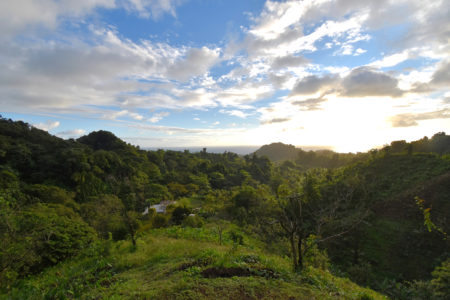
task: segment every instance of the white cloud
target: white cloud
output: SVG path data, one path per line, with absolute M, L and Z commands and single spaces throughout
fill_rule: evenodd
M 185 58 L 172 64 L 168 69 L 168 76 L 182 81 L 186 81 L 192 77 L 202 75 L 206 73 L 218 60 L 220 53 L 220 49 L 210 49 L 206 47 L 202 47 L 201 49 L 197 49 L 193 48 L 188 50 L 186 54 Z
M 59 121 L 51 121 L 49 120 L 44 123 L 33 124 L 33 126 L 37 128 L 42 130 L 49 131 L 55 128 L 59 127 L 60 123 Z
M 91 13 L 97 8 L 115 8 L 115 0 L 25 0 L 15 0 L 13 1 L 0 1 L 0 36 L 11 35 L 40 26 L 48 28 L 55 28 L 63 18 L 79 18 Z
M 124 8 L 132 12 L 137 12 L 140 17 L 158 19 L 165 14 L 176 16 L 176 7 L 182 4 L 183 0 L 16 0 L 12 1 L 0 1 L 0 36 L 10 36 L 25 31 L 31 31 L 36 28 L 44 28 L 55 29 L 63 20 L 68 19 L 82 20 L 86 16 L 92 14 L 98 9 L 111 9 Z
M 122 1 L 122 4 L 130 11 L 137 11 L 141 17 L 148 18 L 159 19 L 163 15 L 167 13 L 175 17 L 176 15 L 176 7 L 182 4 L 183 0 L 128 0 L 126 1 Z
M 219 112 L 233 116 L 235 116 L 241 118 L 245 118 L 249 116 L 250 114 L 240 110 L 225 110 L 223 109 Z
M 367 52 L 367 50 L 360 48 L 356 49 L 356 50 L 354 55 L 357 56 L 363 54 Z
M 318 27 L 308 35 L 303 35 L 303 31 L 301 27 L 295 26 L 291 28 L 287 28 L 286 31 L 274 36 L 272 39 L 268 39 L 266 36 L 256 35 L 251 30 L 245 43 L 246 47 L 250 54 L 254 55 L 279 56 L 285 56 L 291 54 L 298 53 L 302 51 L 316 51 L 315 43 L 326 37 L 330 37 L 334 39 L 334 44 L 339 39 L 343 39 L 346 44 L 351 44 L 359 41 L 366 40 L 370 38 L 367 34 L 362 34 L 362 24 L 367 18 L 367 14 L 363 14 L 341 21 L 328 20 Z
M 168 112 L 159 112 L 161 113 L 157 113 L 152 116 L 148 121 L 152 123 L 156 123 L 163 119 L 163 118 L 168 116 L 171 114 Z
M 81 136 L 85 134 L 87 132 L 83 129 L 73 129 L 75 130 L 62 131 L 57 133 L 56 135 L 63 138 L 76 138 Z
M 156 108 L 161 107 L 173 108 L 180 107 L 201 107 L 215 105 L 211 93 L 200 88 L 181 86 L 174 88 L 178 83 L 168 84 L 173 79 L 185 79 L 207 72 L 209 67 L 216 62 L 220 53 L 219 49 L 209 49 L 205 47 L 199 49 L 175 48 L 163 43 L 153 43 L 144 39 L 138 44 L 126 39 L 120 39 L 115 32 L 108 30 L 95 30 L 92 38 L 97 44 L 90 45 L 72 37 L 61 43 L 46 43 L 20 46 L 16 44 L 9 45 L 0 49 L 0 104 L 5 111 L 21 111 L 25 109 L 46 111 L 55 108 L 72 108 L 86 106 L 120 106 L 128 108 L 139 106 Z M 130 114 L 129 116 L 138 120 L 144 119 L 138 114 Z M 157 83 L 145 83 L 142 79 L 151 80 Z
M 239 107 L 243 109 L 251 108 L 250 104 L 257 101 L 270 96 L 273 92 L 273 87 L 267 84 L 265 85 L 261 85 L 250 83 L 245 84 L 237 85 L 233 87 L 220 90 L 216 93 L 215 98 L 222 106 L 226 107 L 230 106 Z
M 263 12 L 255 20 L 256 25 L 248 31 L 249 33 L 257 37 L 264 39 L 275 39 L 287 31 L 291 26 L 299 21 L 306 9 L 302 2 L 294 1 L 280 2 L 266 1 Z
M 441 109 L 443 110 L 420 113 L 408 113 L 396 115 L 390 118 L 389 118 L 391 123 L 393 127 L 408 127 L 415 126 L 419 125 L 418 121 L 438 119 L 446 119 L 450 118 L 450 109 Z
M 140 121 L 144 119 L 144 118 L 145 117 L 140 114 L 128 111 L 129 110 L 122 110 L 120 111 L 112 112 L 110 111 L 104 114 L 103 115 L 102 117 L 103 119 L 114 120 L 118 119 L 120 117 L 128 117 L 138 121 Z
M 396 65 L 408 59 L 409 57 L 409 51 L 406 50 L 399 53 L 397 53 L 387 56 L 384 57 L 380 60 L 378 60 L 369 64 L 369 66 L 371 66 L 379 68 L 391 67 Z
M 143 120 L 144 117 L 141 115 L 137 113 L 129 113 L 129 116 L 134 119 L 137 120 Z

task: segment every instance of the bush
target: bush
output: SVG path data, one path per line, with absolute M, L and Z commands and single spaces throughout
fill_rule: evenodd
M 159 228 L 164 227 L 168 225 L 168 219 L 166 215 L 158 213 L 158 214 L 155 215 L 152 221 L 152 227 L 155 228 Z
M 317 245 L 315 241 L 316 237 L 312 235 L 307 239 L 306 243 L 308 248 L 308 249 L 304 255 L 304 264 L 307 266 L 311 266 L 324 270 L 328 270 L 330 266 L 330 262 L 327 254 L 325 250 L 320 250 Z
M 0 288 L 6 288 L 18 278 L 22 277 L 28 274 L 40 272 L 45 268 L 77 254 L 97 238 L 93 229 L 86 224 L 72 209 L 56 204 L 51 205 L 37 204 L 27 209 L 22 211 L 10 211 L 0 219 L 0 223 L 6 221 L 8 224 L 0 224 L 0 269 Z M 10 231 L 5 229 L 10 227 Z
M 174 224 L 179 225 L 180 225 L 187 216 L 189 216 L 190 212 L 191 212 L 190 209 L 184 206 L 178 206 L 173 210 L 172 214 L 171 219 Z
M 186 217 L 181 225 L 189 227 L 198 228 L 202 227 L 204 224 L 203 218 L 199 217 L 201 216 L 193 215 L 189 215 L 191 216 Z
M 432 272 L 433 279 L 431 280 L 431 284 L 433 287 L 435 291 L 436 296 L 441 297 L 445 297 L 450 295 L 450 259 L 448 259 L 445 261 Z

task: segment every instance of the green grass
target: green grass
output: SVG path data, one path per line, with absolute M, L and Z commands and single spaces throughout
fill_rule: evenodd
M 1 299 L 386 299 L 374 291 L 358 286 L 347 279 L 335 277 L 328 272 L 308 267 L 301 273 L 292 273 L 289 259 L 266 253 L 255 247 L 240 246 L 228 244 L 219 245 L 213 233 L 199 230 L 204 236 L 200 238 L 192 236 L 192 229 L 177 227 L 151 231 L 141 235 L 135 250 L 129 241 L 111 242 L 109 247 L 98 245 L 83 256 L 62 263 L 36 276 L 24 280 L 7 294 L 0 295 Z M 201 273 L 212 268 L 218 269 L 233 268 L 240 270 L 250 270 L 253 276 L 242 276 L 206 278 Z M 177 237 L 173 237 L 173 231 L 177 231 Z

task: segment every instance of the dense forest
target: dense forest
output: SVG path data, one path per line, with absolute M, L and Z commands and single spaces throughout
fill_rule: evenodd
M 450 136 L 441 132 L 414 142 L 398 141 L 366 153 L 344 154 L 327 150 L 307 151 L 279 143 L 264 146 L 253 154 L 242 156 L 228 152 L 214 154 L 205 149 L 199 152 L 147 151 L 126 143 L 108 131 L 97 131 L 77 139 L 64 140 L 23 122 L 0 118 L 0 298 L 11 299 L 121 298 L 196 299 L 202 298 L 261 299 L 385 299 L 447 299 L 450 295 L 450 246 L 448 236 L 450 229 Z M 164 212 L 156 212 L 154 204 L 167 203 Z

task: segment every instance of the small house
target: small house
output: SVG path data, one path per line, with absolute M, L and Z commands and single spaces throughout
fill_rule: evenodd
M 141 214 L 143 215 L 147 215 L 149 211 L 149 208 L 153 208 L 158 213 L 166 213 L 166 210 L 169 205 L 173 205 L 176 204 L 176 201 L 172 201 L 166 200 L 164 201 L 163 201 L 158 204 L 153 205 L 149 207 L 146 207 L 145 211 Z

